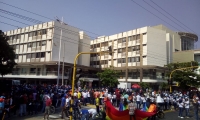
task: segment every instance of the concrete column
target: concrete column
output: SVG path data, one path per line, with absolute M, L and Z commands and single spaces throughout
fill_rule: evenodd
M 140 34 L 140 82 L 142 82 L 143 76 L 143 68 L 142 70 L 143 62 L 143 34 Z

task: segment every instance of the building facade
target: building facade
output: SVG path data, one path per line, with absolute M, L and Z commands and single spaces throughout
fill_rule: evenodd
M 4 78 L 25 81 L 30 83 L 47 82 L 51 81 L 52 83 L 56 83 L 57 78 L 61 79 L 63 74 L 65 81 L 69 80 L 69 76 L 70 69 L 73 65 L 75 56 L 80 52 L 85 51 L 90 51 L 90 40 L 88 36 L 82 31 L 76 28 L 60 22 L 58 21 L 52 21 L 35 25 L 8 31 L 4 33 L 9 37 L 8 43 L 13 47 L 16 54 L 15 60 L 17 64 L 14 69 L 12 73 L 4 76 Z M 90 58 L 88 54 L 83 56 L 80 56 L 77 62 L 78 67 L 82 67 L 87 68 L 89 65 Z M 60 73 L 58 77 L 58 68 L 59 62 L 60 61 Z M 59 52 L 60 54 L 60 60 L 59 58 Z M 65 70 L 62 72 L 62 68 Z M 61 44 L 60 42 L 61 39 Z
M 185 46 L 185 36 L 183 39 L 182 33 L 173 31 L 162 25 L 156 25 L 158 26 L 146 27 L 140 28 L 124 32 L 109 36 L 101 36 L 94 40 L 90 42 L 91 44 L 91 52 L 107 51 L 109 46 L 111 46 L 114 53 L 111 57 L 108 53 L 97 54 L 91 55 L 91 59 L 90 66 L 103 69 L 112 66 L 121 73 L 119 79 L 120 83 L 126 83 L 146 82 L 153 83 L 166 82 L 164 65 L 173 62 L 173 53 L 176 51 L 180 51 L 189 49 L 193 49 L 192 44 L 198 40 L 194 40 L 191 42 L 187 41 L 190 46 Z

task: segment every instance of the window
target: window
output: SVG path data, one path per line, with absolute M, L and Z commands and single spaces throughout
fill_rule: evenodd
M 36 46 L 39 47 L 41 46 L 41 42 L 40 41 L 36 43 Z
M 126 63 L 126 59 L 124 58 L 122 58 L 121 61 L 121 63 Z
M 36 53 L 32 53 L 31 56 L 31 58 L 36 58 Z
M 32 45 L 32 47 L 36 47 L 36 42 L 33 42 Z
M 131 58 L 132 62 L 135 62 L 135 57 L 133 57 Z
M 128 47 L 128 52 L 132 52 L 132 50 L 133 52 L 132 47 Z
M 33 31 L 35 32 L 32 32 L 32 36 L 37 36 L 37 31 Z
M 120 63 L 121 63 L 121 59 L 117 59 L 117 62 Z
M 36 53 L 36 58 L 40 58 L 40 53 Z
M 133 40 L 136 40 L 136 35 L 134 35 L 133 38 Z
M 32 37 L 32 32 L 29 32 L 28 35 L 28 37 Z
M 95 45 L 97 46 L 95 47 L 100 47 L 100 43 L 99 43 Z
M 19 49 L 19 45 L 16 45 L 16 49 Z
M 30 53 L 26 55 L 26 58 L 29 59 L 31 58 L 31 53 Z
M 136 57 L 135 60 L 135 62 L 140 62 L 140 57 Z
M 118 53 L 122 53 L 122 49 L 118 49 Z
M 42 30 L 42 35 L 46 34 L 47 32 L 47 30 L 45 29 Z
M 126 42 L 126 38 L 122 38 L 122 42 Z
M 41 46 L 46 46 L 46 41 L 41 41 Z
M 139 45 L 137 46 L 136 46 L 135 50 L 138 51 L 136 50 L 140 50 L 140 45 Z
M 29 48 L 32 46 L 31 43 L 28 43 L 27 46 Z
M 140 35 L 139 33 L 136 37 L 136 40 L 140 39 Z
M 36 68 L 30 68 L 30 72 L 36 72 Z
M 122 43 L 122 39 L 118 39 L 118 43 Z
M 19 55 L 17 53 L 15 56 L 15 59 L 18 59 Z
M 42 31 L 40 29 L 38 32 L 37 30 L 37 35 L 42 35 Z
M 132 62 L 131 59 L 131 57 L 129 57 L 128 60 L 128 62 Z
M 10 35 L 9 40 L 12 40 L 14 38 L 11 36 Z
M 132 41 L 132 36 L 129 36 L 128 39 L 128 41 Z
M 45 52 L 41 52 L 41 58 L 44 58 L 45 56 Z
M 16 39 L 16 37 L 17 36 L 13 35 L 12 39 Z

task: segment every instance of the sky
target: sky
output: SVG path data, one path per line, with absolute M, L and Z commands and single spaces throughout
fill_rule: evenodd
M 200 0 L 0 0 L 0 30 L 7 31 L 17 28 L 13 26 L 23 27 L 36 24 L 35 22 L 18 18 L 5 13 L 4 10 L 28 17 L 39 21 L 46 22 L 53 20 L 57 18 L 61 19 L 63 17 L 65 23 L 78 28 L 81 30 L 87 31 L 92 40 L 93 39 L 99 36 L 116 34 L 122 32 L 131 30 L 147 26 L 152 26 L 162 24 L 171 29 L 175 31 L 180 31 L 194 33 L 200 36 Z M 200 39 L 195 45 L 196 50 L 200 48 Z M 36 15 L 19 9 L 19 8 L 41 15 L 41 16 Z M 9 19 L 16 20 L 22 22 L 20 23 L 16 22 Z M 9 6 L 5 4 L 13 5 Z

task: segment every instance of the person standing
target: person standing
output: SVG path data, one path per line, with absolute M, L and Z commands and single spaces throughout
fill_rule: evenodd
M 96 110 L 99 115 L 99 103 L 100 105 L 99 94 L 95 100 Z
M 184 105 L 185 106 L 186 118 L 189 118 L 189 100 L 186 96 L 185 100 Z
M 135 110 L 136 108 L 134 104 L 133 105 L 133 100 L 130 100 L 130 104 L 129 102 L 128 106 L 130 118 L 130 120 L 132 120 L 132 118 L 135 118 L 133 120 L 136 120 L 135 114 Z
M 136 99 L 137 109 L 141 109 L 140 108 L 141 103 L 140 105 L 141 98 L 142 97 L 138 94 L 137 93 Z
M 198 97 L 194 97 L 193 100 L 193 104 L 194 112 L 195 120 L 199 120 L 198 112 L 199 110 L 198 111 L 199 104 L 198 102 L 199 98 Z
M 47 115 L 47 120 L 49 119 L 50 109 L 50 105 L 51 107 L 52 102 L 49 96 L 48 95 L 45 103 L 46 104 L 45 108 L 44 119 L 45 120 L 45 119 Z

